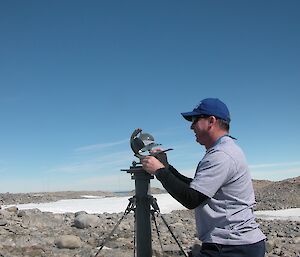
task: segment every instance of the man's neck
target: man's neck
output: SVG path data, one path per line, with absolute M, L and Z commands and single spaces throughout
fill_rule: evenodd
M 224 130 L 220 131 L 219 131 L 213 134 L 211 137 L 210 143 L 205 146 L 207 150 L 216 144 L 217 141 L 222 137 L 226 135 L 228 135 L 228 131 L 222 131 Z

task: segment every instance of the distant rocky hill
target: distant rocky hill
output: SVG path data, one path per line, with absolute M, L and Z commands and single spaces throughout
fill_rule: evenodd
M 300 208 L 300 175 L 298 177 L 287 179 L 280 181 L 275 182 L 263 180 L 254 180 L 253 184 L 255 192 L 257 204 L 256 209 L 259 210 L 274 210 L 290 208 Z
M 15 204 L 38 203 L 47 202 L 51 202 L 60 200 L 65 199 L 80 199 L 84 198 L 85 195 L 89 195 L 103 197 L 108 197 L 115 196 L 115 194 L 111 192 L 101 191 L 62 191 L 58 192 L 43 192 L 33 193 L 4 193 L 0 194 L 0 205 Z
M 151 187 L 150 190 L 150 194 L 158 194 L 167 193 L 166 190 L 154 187 Z M 128 192 L 128 196 L 129 195 L 131 196 L 135 194 L 135 190 L 131 190 L 133 191 Z

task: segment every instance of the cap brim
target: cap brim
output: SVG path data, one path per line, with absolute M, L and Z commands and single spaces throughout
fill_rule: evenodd
M 186 120 L 191 122 L 192 121 L 192 117 L 195 116 L 199 115 L 199 113 L 193 112 L 184 112 L 186 113 L 181 113 L 181 114 Z

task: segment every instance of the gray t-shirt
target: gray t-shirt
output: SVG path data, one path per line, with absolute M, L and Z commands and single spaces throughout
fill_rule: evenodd
M 196 223 L 199 239 L 204 242 L 231 245 L 236 245 L 251 244 L 266 239 L 255 220 L 253 212 L 253 208 L 255 204 L 255 197 L 251 178 L 245 157 L 240 147 L 236 145 L 233 139 L 228 136 L 222 136 L 214 146 L 207 150 L 205 155 L 198 165 L 194 178 L 190 185 L 190 187 L 208 196 L 209 200 L 195 209 Z

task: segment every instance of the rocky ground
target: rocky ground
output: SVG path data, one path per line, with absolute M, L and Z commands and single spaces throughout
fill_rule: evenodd
M 7 209 L 0 210 L 0 257 L 50 257 L 94 257 L 98 251 L 100 245 L 121 217 L 123 213 L 107 214 L 87 214 L 83 212 L 75 213 L 56 214 L 35 210 L 18 210 L 15 206 Z M 267 257 L 275 257 L 279 256 L 290 257 L 300 257 L 300 222 L 296 221 L 262 220 L 258 220 L 264 233 L 267 237 Z M 278 182 L 262 181 L 253 181 L 258 201 L 257 209 L 276 209 L 300 207 L 300 177 Z M 131 212 L 121 223 L 98 256 L 113 257 L 119 256 L 126 257 L 133 256 L 133 216 Z M 185 251 L 191 250 L 191 246 L 196 247 L 202 243 L 196 238 L 194 216 L 193 211 L 174 211 L 164 216 Z M 51 201 L 66 198 L 79 198 L 83 195 L 90 194 L 95 195 L 95 192 L 71 192 L 67 194 L 61 193 L 53 193 L 27 194 L 1 194 L 2 204 L 12 204 L 34 202 Z M 154 225 L 152 225 L 153 231 L 153 257 L 181 256 L 179 248 L 159 216 L 157 219 L 163 251 L 161 248 Z M 99 195 L 111 196 L 107 193 L 99 192 Z

